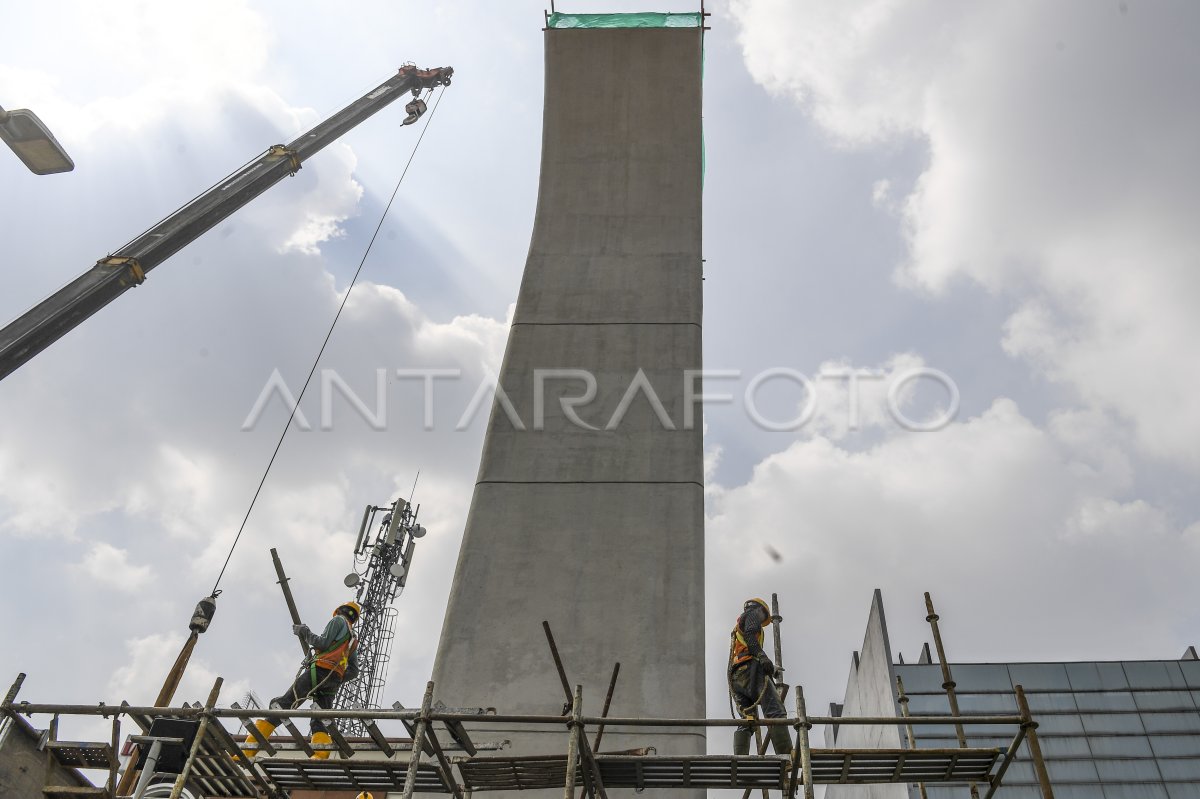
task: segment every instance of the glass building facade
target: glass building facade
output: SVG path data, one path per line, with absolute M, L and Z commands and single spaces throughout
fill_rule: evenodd
M 1054 793 L 1058 799 L 1200 799 L 1200 662 L 1191 646 L 1181 659 L 1104 662 L 950 663 L 962 714 L 1018 714 L 1014 685 L 1022 686 L 1032 713 Z M 878 591 L 864 648 L 886 653 L 887 668 L 864 668 L 856 652 L 846 696 L 881 696 L 889 688 L 893 705 L 865 709 L 899 716 L 895 677 L 902 678 L 911 716 L 951 714 L 939 664 L 930 662 L 927 646 L 919 663 L 892 663 Z M 1033 799 L 1041 796 L 1027 745 L 1023 746 L 996 795 L 997 799 Z M 913 726 L 917 748 L 955 748 L 958 744 L 954 726 Z M 1006 747 L 1012 739 L 1013 729 L 966 725 L 968 747 Z M 854 786 L 829 786 L 828 799 L 867 796 L 920 796 L 917 786 L 876 786 L 870 793 Z M 925 786 L 928 799 L 967 798 L 967 786 L 929 786 Z M 826 746 L 847 746 L 834 730 L 826 731 Z M 879 683 L 886 676 L 890 685 L 862 686 L 863 679 Z

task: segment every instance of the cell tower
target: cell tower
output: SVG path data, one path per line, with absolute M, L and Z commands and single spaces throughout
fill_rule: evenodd
M 357 627 L 358 638 L 357 656 L 360 672 L 357 680 L 342 683 L 333 706 L 340 709 L 376 709 L 385 683 L 397 612 L 392 604 L 405 587 L 417 539 L 423 537 L 427 531 L 416 522 L 419 509 L 400 497 L 390 506 L 367 506 L 354 549 L 354 569 L 345 579 L 345 586 L 356 589 L 356 599 L 363 608 Z M 357 720 L 339 720 L 338 727 L 343 734 L 366 736 L 366 727 Z M 376 527 L 375 520 L 380 512 L 388 513 Z

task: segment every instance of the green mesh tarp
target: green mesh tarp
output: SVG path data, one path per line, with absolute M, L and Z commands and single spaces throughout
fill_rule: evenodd
M 703 16 L 699 13 L 660 13 L 654 12 L 595 14 L 569 14 L 556 12 L 549 16 L 548 27 L 558 29 L 585 28 L 698 28 L 703 26 Z
M 549 15 L 548 27 L 554 29 L 589 28 L 703 28 L 703 13 L 665 13 L 657 12 L 574 14 L 556 12 Z M 706 146 L 702 135 L 702 186 L 706 172 Z

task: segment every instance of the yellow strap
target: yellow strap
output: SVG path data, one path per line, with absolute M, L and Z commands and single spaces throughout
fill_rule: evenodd
M 101 259 L 97 265 L 113 267 L 128 267 L 130 277 L 132 278 L 134 286 L 140 285 L 145 279 L 145 273 L 140 263 L 136 258 L 120 256 L 115 256 Z
M 292 169 L 291 175 L 295 175 L 301 168 L 301 164 L 296 151 L 281 144 L 270 146 L 268 153 L 268 157 L 288 157 L 290 161 Z

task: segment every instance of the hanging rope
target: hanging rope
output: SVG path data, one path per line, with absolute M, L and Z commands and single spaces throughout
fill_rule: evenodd
M 360 275 L 389 211 L 444 94 L 444 89 L 439 93 L 410 155 L 373 233 L 318 352 L 302 388 L 298 395 L 269 460 L 214 585 L 213 596 L 219 595 L 218 587 L 244 531 L 249 518 L 260 495 L 267 478 L 289 430 L 293 419 L 309 386 L 328 343 Z

